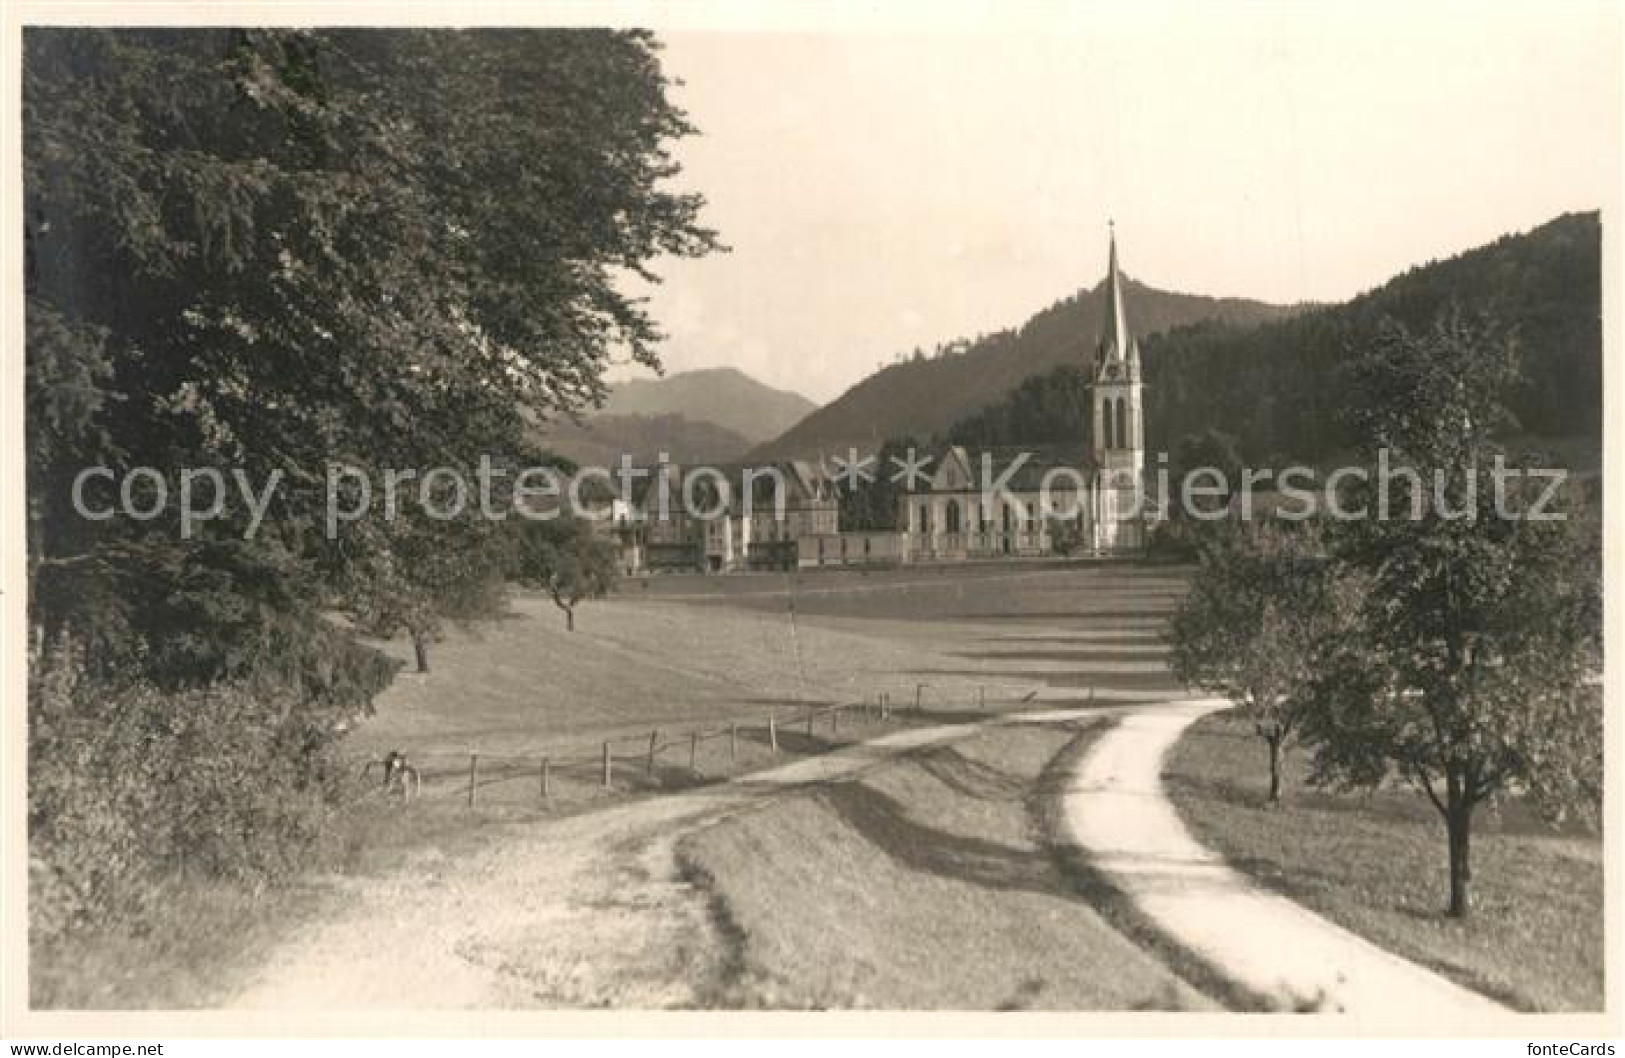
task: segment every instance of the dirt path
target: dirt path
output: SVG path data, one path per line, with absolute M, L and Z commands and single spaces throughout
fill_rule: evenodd
M 501 827 L 479 851 L 454 861 L 431 852 L 383 876 L 348 881 L 351 901 L 335 915 L 309 924 L 285 943 L 228 1007 L 307 1010 L 588 1007 L 663 1008 L 704 1005 L 729 972 L 727 944 L 712 927 L 705 894 L 683 879 L 673 849 L 683 834 L 807 784 L 847 778 L 913 749 L 968 738 L 997 724 L 1062 721 L 1114 711 L 1108 707 L 1049 710 L 974 723 L 911 729 L 698 791 L 628 804 L 563 820 Z
M 1445 1024 L 1510 1014 L 1506 1008 L 1376 946 L 1279 895 L 1260 889 L 1191 837 L 1162 789 L 1161 766 L 1166 753 L 1190 724 L 1227 704 L 1212 700 L 1169 703 L 1124 716 L 1079 763 L 1065 794 L 1065 815 L 1073 838 L 1097 868 L 1164 932 L 1230 978 L 1287 1009 L 1318 1008 L 1412 1027 Z

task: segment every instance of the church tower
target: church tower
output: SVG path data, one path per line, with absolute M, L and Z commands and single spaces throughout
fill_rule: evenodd
M 1141 363 L 1139 350 L 1126 318 L 1114 231 L 1110 232 L 1109 269 L 1105 281 L 1104 316 L 1091 377 L 1092 450 L 1096 467 L 1126 486 L 1131 480 L 1137 486 L 1144 469 L 1144 450 Z

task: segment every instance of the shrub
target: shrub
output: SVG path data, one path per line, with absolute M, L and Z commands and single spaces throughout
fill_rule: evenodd
M 1195 561 L 1199 554 L 1201 543 L 1199 530 L 1186 520 L 1171 520 L 1158 521 L 1153 527 L 1147 547 L 1147 557 L 1156 560 L 1186 563 Z
M 342 781 L 332 750 L 340 713 L 289 687 L 279 692 L 260 682 L 172 691 L 137 682 L 120 684 L 89 674 L 77 650 L 66 643 L 31 659 L 29 682 L 29 828 L 31 924 L 37 942 L 86 928 L 104 928 L 135 923 L 151 913 L 164 882 L 187 875 L 261 883 L 283 878 L 303 862 L 335 810 Z

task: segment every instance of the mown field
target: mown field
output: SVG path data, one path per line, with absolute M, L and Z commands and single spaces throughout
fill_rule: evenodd
M 1199 722 L 1175 747 L 1166 766 L 1167 790 L 1195 836 L 1254 878 L 1386 948 L 1521 1009 L 1596 1011 L 1604 1005 L 1603 880 L 1601 836 L 1578 828 L 1554 832 L 1515 802 L 1475 819 L 1473 857 L 1474 917 L 1462 922 L 1445 916 L 1448 872 L 1444 831 L 1436 812 L 1421 795 L 1406 788 L 1343 796 L 1304 788 L 1306 757 L 1301 751 L 1289 757 L 1288 803 L 1279 808 L 1265 807 L 1266 778 L 1264 748 L 1243 719 L 1218 713 Z
M 610 599 L 582 605 L 572 634 L 552 604 L 537 596 L 518 595 L 507 618 L 457 630 L 432 648 L 429 673 L 404 671 L 349 740 L 359 754 L 399 748 L 411 754 L 589 752 L 605 739 L 734 722 L 762 725 L 769 714 L 791 719 L 810 706 L 890 697 L 891 702 L 951 713 L 1011 703 L 1037 691 L 1050 700 L 1086 699 L 1091 686 L 1103 697 L 1151 696 L 1170 690 L 1155 633 L 1181 582 L 1178 573 L 1099 565 L 1051 566 L 959 566 L 861 573 L 844 571 L 722 577 L 678 576 L 626 581 Z M 408 662 L 411 649 L 399 640 L 383 647 Z
M 403 640 L 379 645 L 408 664 L 345 746 L 357 767 L 394 749 L 405 753 L 424 776 L 427 810 L 464 813 L 472 769 L 481 817 L 540 817 L 635 792 L 675 789 L 749 771 L 783 759 L 769 748 L 770 717 L 785 753 L 815 752 L 874 733 L 874 711 L 884 697 L 892 724 L 964 719 L 1043 703 L 1059 705 L 1154 698 L 1172 692 L 1157 637 L 1162 616 L 1181 585 L 1179 572 L 1097 564 L 1026 563 L 732 576 L 666 576 L 624 581 L 614 596 L 581 606 L 573 633 L 549 600 L 518 594 L 504 618 L 449 632 L 430 652 L 430 672 L 411 671 L 411 649 Z M 601 760 L 605 741 L 610 743 L 614 789 L 603 788 Z M 821 713 L 808 731 L 806 715 L 836 705 L 850 706 L 837 719 Z M 652 767 L 647 757 L 651 735 L 658 749 Z M 548 762 L 547 797 L 542 797 L 544 757 Z

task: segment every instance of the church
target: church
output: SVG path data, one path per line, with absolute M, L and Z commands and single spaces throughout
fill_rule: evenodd
M 1143 552 L 1154 516 L 1144 484 L 1143 382 L 1139 347 L 1129 325 L 1114 233 L 1110 235 L 1102 321 L 1089 374 L 1090 435 L 1075 445 L 972 452 L 950 445 L 933 454 L 932 473 L 900 496 L 897 523 L 905 562 L 925 562 L 1073 553 L 1110 555 Z
M 778 509 L 749 476 L 767 468 L 659 466 L 650 481 L 667 480 L 670 495 L 681 495 L 688 477 L 709 477 L 701 493 L 716 492 L 714 507 L 705 518 L 682 512 L 680 505 L 656 517 L 647 491 L 606 527 L 620 539 L 624 572 L 665 571 L 740 572 L 807 568 L 952 562 L 1060 555 L 1128 555 L 1144 551 L 1155 516 L 1144 487 L 1143 386 L 1139 347 L 1129 326 L 1114 234 L 1110 238 L 1102 323 L 1088 376 L 1090 426 L 1073 444 L 970 451 L 961 446 L 943 446 L 919 455 L 920 471 L 902 483 L 893 529 L 857 530 L 840 524 L 839 485 L 823 461 L 786 460 L 772 466 L 784 489 Z

